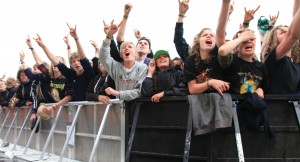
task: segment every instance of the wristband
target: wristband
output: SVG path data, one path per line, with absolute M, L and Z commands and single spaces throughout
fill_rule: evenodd
M 111 39 L 114 37 L 112 36 L 108 34 L 107 33 L 106 38 Z
M 67 49 L 70 49 L 71 48 L 68 44 L 67 47 Z
M 126 19 L 129 17 L 125 15 L 124 14 L 123 18 Z
M 267 29 L 268 30 L 272 30 L 274 26 L 273 25 L 269 25 Z
M 245 27 L 249 27 L 249 22 L 243 22 L 243 26 Z
M 29 47 L 30 50 L 34 50 L 34 48 L 33 47 Z
M 184 18 L 187 17 L 183 14 L 182 14 L 177 15 Z

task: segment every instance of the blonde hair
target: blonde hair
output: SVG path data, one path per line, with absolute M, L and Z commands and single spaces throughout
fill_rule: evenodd
M 269 32 L 266 36 L 263 43 L 262 47 L 261 58 L 262 62 L 265 62 L 269 55 L 272 50 L 277 46 L 278 46 L 277 39 L 277 29 L 281 28 L 282 27 L 286 27 L 288 26 L 278 25 L 270 31 Z M 294 45 L 291 50 L 291 59 L 292 59 L 294 63 L 299 64 L 300 62 L 300 44 L 299 39 Z
M 135 49 L 135 44 L 134 46 L 133 42 L 129 41 L 125 41 L 121 44 L 120 49 L 120 54 L 121 52 L 127 45 L 132 44 Z
M 49 69 L 49 74 L 52 79 L 54 77 L 54 73 L 53 68 L 54 67 L 53 63 L 51 63 L 51 67 Z M 66 64 L 66 62 L 64 58 L 65 57 L 60 56 L 56 56 L 56 58 L 59 58 L 63 61 L 60 63 Z M 71 60 L 71 57 L 70 58 Z M 59 62 L 60 62 L 60 61 L 59 60 Z
M 260 57 L 262 62 L 264 63 L 265 61 L 268 57 L 271 51 L 272 50 L 278 45 L 277 40 L 277 29 L 280 29 L 278 28 L 283 27 L 282 25 L 278 25 L 266 34 L 262 45 Z
M 69 61 L 70 65 L 72 64 L 72 60 L 75 59 L 79 58 L 79 56 L 77 52 L 75 52 L 71 53 L 71 56 L 69 57 Z
M 8 77 L 6 80 L 6 85 L 9 87 L 14 87 L 16 83 L 16 79 L 13 77 Z

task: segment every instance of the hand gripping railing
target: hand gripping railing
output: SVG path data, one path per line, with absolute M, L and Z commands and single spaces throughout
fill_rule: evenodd
M 104 128 L 108 115 L 109 110 L 110 112 L 111 104 L 108 104 L 106 107 L 105 112 L 104 114 L 100 125 L 99 128 L 96 138 L 91 154 L 89 158 L 89 162 L 93 162 L 94 157 L 95 153 L 98 148 L 100 141 Z

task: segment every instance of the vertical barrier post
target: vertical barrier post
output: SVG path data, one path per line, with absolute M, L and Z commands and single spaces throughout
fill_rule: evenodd
M 235 133 L 236 143 L 238 155 L 239 162 L 245 162 L 244 157 L 242 142 L 241 137 L 240 131 L 238 118 L 237 113 L 237 101 L 233 101 L 233 117 L 234 125 Z
M 299 131 L 300 129 L 300 108 L 299 101 L 292 101 L 294 106 L 294 108 L 296 115 L 298 123 Z
M 25 155 L 29 146 L 31 143 L 33 136 L 35 132 L 35 131 L 39 125 L 40 121 L 41 121 L 41 117 L 38 117 L 38 118 L 32 131 L 31 132 L 30 136 L 27 143 L 25 147 L 25 149 L 23 153 L 23 155 Z
M 45 152 L 46 152 L 46 148 L 47 149 L 49 144 L 52 137 L 58 121 L 59 117 L 61 113 L 61 111 L 63 107 L 64 106 L 60 106 L 58 112 L 56 116 L 53 124 L 50 131 L 47 139 L 42 152 L 40 156 L 40 159 L 38 160 L 43 160 Z
M 131 151 L 132 145 L 134 139 L 136 126 L 137 125 L 137 121 L 139 114 L 141 103 L 137 103 L 135 110 L 134 117 L 132 125 L 130 134 L 128 142 L 128 145 L 125 157 L 125 162 L 129 162 L 130 158 Z
M 16 108 L 16 111 L 13 119 L 9 128 L 3 141 L 2 145 L 3 147 L 5 143 L 9 134 L 12 127 L 17 117 L 19 112 L 19 108 Z
M 82 105 L 78 105 L 78 108 L 75 115 L 73 120 L 72 123 L 70 130 L 71 133 L 68 135 L 65 142 L 60 156 L 59 161 L 60 162 L 63 160 L 63 155 L 67 146 L 73 131 L 76 123 L 77 123 L 77 121 Z
M 185 146 L 184 151 L 183 162 L 187 162 L 189 161 L 190 145 L 191 141 L 192 127 L 192 111 L 190 107 L 189 108 L 188 118 L 187 125 L 186 135 L 185 142 Z
M 0 129 L 0 137 L 1 137 L 1 133 L 5 124 L 6 124 L 8 118 L 10 113 L 10 109 L 9 108 L 3 123 L 2 124 L 1 128 Z M 1 139 L 2 138 L 0 138 L 0 139 Z
M 29 110 L 26 116 L 21 128 L 17 137 L 14 143 L 13 150 L 16 150 L 16 146 L 21 136 L 22 132 L 23 131 L 28 119 L 30 114 L 31 114 L 31 110 Z
M 99 128 L 96 138 L 92 151 L 89 158 L 89 162 L 92 162 L 93 161 L 94 155 L 99 145 L 100 141 L 104 128 L 108 115 L 109 112 L 111 107 L 111 104 L 108 104 L 106 107 L 105 112 L 104 114 L 100 125 Z

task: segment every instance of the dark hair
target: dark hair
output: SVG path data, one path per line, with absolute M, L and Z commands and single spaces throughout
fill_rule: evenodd
M 149 38 L 145 37 L 141 37 L 138 41 L 137 45 L 141 40 L 146 40 L 147 41 L 149 45 L 149 49 L 151 49 L 151 42 Z

